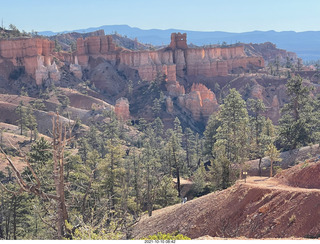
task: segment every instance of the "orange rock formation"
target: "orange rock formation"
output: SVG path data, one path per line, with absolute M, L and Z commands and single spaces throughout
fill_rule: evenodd
M 229 73 L 238 68 L 248 69 L 251 66 L 264 67 L 264 61 L 262 57 L 248 57 L 244 51 L 244 46 L 233 47 L 197 48 L 188 48 L 186 40 L 186 34 L 177 33 L 172 33 L 170 47 L 154 51 L 132 51 L 117 47 L 113 44 L 111 36 L 102 36 L 88 37 L 84 40 L 81 38 L 77 40 L 77 50 L 76 54 L 80 66 L 88 66 L 89 57 L 97 58 L 101 57 L 115 64 L 121 64 L 137 70 L 141 79 L 150 81 L 154 79 L 159 71 L 167 75 L 167 81 L 176 81 L 177 77 L 194 76 L 202 76 L 206 77 L 225 76 Z
M 178 33 L 172 33 L 171 36 L 171 42 L 169 46 L 170 48 L 175 49 L 186 49 L 188 48 L 186 40 L 186 33 L 181 34 L 180 32 Z
M 52 60 L 52 55 L 54 47 L 54 42 L 50 41 L 46 39 L 34 38 L 20 38 L 22 39 L 6 40 L 0 40 L 0 66 L 5 65 L 12 68 L 7 71 L 3 73 L 9 76 L 9 72 L 15 69 L 15 67 L 24 67 L 26 73 L 30 75 L 35 79 L 37 84 L 41 84 L 43 79 L 51 78 L 55 80 L 60 80 L 60 74 L 55 63 Z M 1 70 L 5 69 L 5 67 L 2 67 Z
M 122 98 L 124 97 L 120 98 L 116 101 L 115 110 L 115 111 L 117 118 L 123 121 L 127 121 L 130 117 L 129 107 L 129 103 L 127 98 Z
M 193 84 L 190 93 L 183 95 L 178 98 L 179 105 L 186 108 L 190 111 L 192 115 L 195 120 L 200 120 L 202 116 L 204 119 L 208 119 L 211 114 L 216 111 L 217 111 L 219 106 L 214 93 L 204 85 L 202 84 Z

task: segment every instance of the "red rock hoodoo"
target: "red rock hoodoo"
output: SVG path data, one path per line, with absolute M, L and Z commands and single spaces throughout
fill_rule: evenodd
M 118 119 L 123 120 L 121 121 L 126 121 L 130 118 L 129 103 L 127 98 L 122 98 L 124 97 L 120 98 L 116 101 L 115 109 L 115 113 Z
M 200 120 L 202 115 L 203 119 L 208 119 L 211 114 L 218 110 L 219 106 L 214 93 L 204 85 L 202 84 L 193 84 L 190 93 L 187 94 L 183 96 L 180 96 L 178 100 L 180 106 L 184 107 L 190 111 L 192 115 L 195 120 Z
M 178 33 L 172 33 L 171 36 L 171 42 L 169 46 L 170 48 L 175 49 L 186 49 L 188 48 L 186 38 L 186 33 L 181 34 L 180 32 Z

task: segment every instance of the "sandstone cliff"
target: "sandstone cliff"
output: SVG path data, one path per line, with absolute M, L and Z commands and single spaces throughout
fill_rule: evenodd
M 21 38 L 23 39 L 5 40 L 0 40 L 0 67 L 1 73 L 8 78 L 13 71 L 18 68 L 23 68 L 25 72 L 35 79 L 37 84 L 41 84 L 44 79 L 51 78 L 56 81 L 60 79 L 60 75 L 56 65 L 52 57 L 54 46 L 53 42 L 45 39 L 35 38 Z
M 176 81 L 178 77 L 184 78 L 188 76 L 202 76 L 206 77 L 225 76 L 239 68 L 246 70 L 251 66 L 264 67 L 264 61 L 262 57 L 254 56 L 248 56 L 244 51 L 244 46 L 233 47 L 195 48 L 188 48 L 186 41 L 186 34 L 173 33 L 171 37 L 171 44 L 166 48 L 158 50 L 140 51 L 132 51 L 117 47 L 114 43 L 111 36 L 100 36 L 88 37 L 85 39 L 79 38 L 77 41 L 77 49 L 76 56 L 80 65 L 84 67 L 88 66 L 89 57 L 96 58 L 101 57 L 115 65 L 125 65 L 138 71 L 140 78 L 148 81 L 153 80 L 159 71 L 167 75 L 167 81 Z

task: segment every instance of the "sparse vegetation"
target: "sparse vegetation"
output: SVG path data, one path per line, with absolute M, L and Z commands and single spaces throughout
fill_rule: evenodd
M 296 222 L 296 215 L 294 214 L 293 213 L 289 219 L 289 225 L 291 225 Z
M 142 239 L 145 240 L 190 240 L 192 239 L 188 237 L 178 233 L 179 232 L 170 234 L 164 234 L 160 232 L 154 235 L 148 236 L 149 237 Z

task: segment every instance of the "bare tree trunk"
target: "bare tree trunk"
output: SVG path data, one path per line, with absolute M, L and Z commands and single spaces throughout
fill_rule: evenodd
M 32 142 L 33 134 L 31 128 L 30 131 L 30 142 Z
M 181 190 L 180 175 L 180 171 L 178 165 L 176 168 L 177 183 L 178 197 L 181 197 Z
M 181 192 L 180 177 L 180 172 L 177 159 L 176 157 L 176 153 L 173 147 L 172 155 L 173 153 L 173 158 L 175 165 L 176 169 L 177 185 L 178 197 L 181 197 Z
M 56 191 L 56 195 L 48 193 L 43 192 L 41 189 L 41 183 L 39 178 L 27 160 L 26 161 L 27 166 L 30 170 L 35 180 L 36 184 L 26 182 L 23 177 L 10 158 L 6 154 L 0 146 L 0 150 L 5 156 L 16 177 L 18 185 L 21 187 L 17 193 L 7 189 L 4 185 L 0 183 L 1 187 L 11 194 L 15 195 L 24 191 L 35 195 L 45 200 L 52 199 L 56 201 L 56 228 L 50 225 L 53 229 L 57 230 L 57 238 L 60 239 L 64 236 L 66 229 L 65 223 L 68 219 L 68 215 L 66 205 L 65 194 L 64 171 L 64 150 L 67 142 L 66 135 L 66 129 L 59 120 L 59 116 L 58 114 L 52 119 L 53 131 L 52 130 L 53 138 L 53 161 L 54 165 L 53 170 L 54 182 Z M 9 227 L 10 221 L 10 210 L 8 222 L 6 222 L 6 229 L 7 231 Z M 9 234 L 6 230 L 7 238 Z
M 140 194 L 139 183 L 140 175 L 140 171 L 138 167 L 139 165 L 136 159 L 135 155 L 135 151 L 133 151 L 134 159 L 133 158 L 134 168 L 134 185 L 136 201 L 136 208 L 139 209 L 140 207 Z
M 17 197 L 15 196 L 12 198 L 14 199 L 13 202 L 13 239 L 16 240 L 17 240 L 16 231 L 17 227 L 17 223 L 16 219 L 17 215 L 16 211 L 17 201 Z
M 53 118 L 53 150 L 54 172 L 54 179 L 56 191 L 57 199 L 57 238 L 61 240 L 65 232 L 65 221 L 67 221 L 68 217 L 65 200 L 65 196 L 64 187 L 65 187 L 64 180 L 64 149 L 66 145 L 66 130 L 64 126 L 64 131 L 62 131 L 62 125 L 59 121 L 59 116 L 55 117 L 57 118 Z
M 273 177 L 273 162 L 271 159 L 270 172 L 270 177 Z
M 152 208 L 151 195 L 151 184 L 150 175 L 149 166 L 147 169 L 147 206 L 149 217 L 153 216 L 152 215 L 152 210 L 153 206 Z
M 259 161 L 259 165 L 258 163 L 259 171 L 259 175 L 261 178 L 262 172 L 261 167 L 262 159 L 260 156 Z

